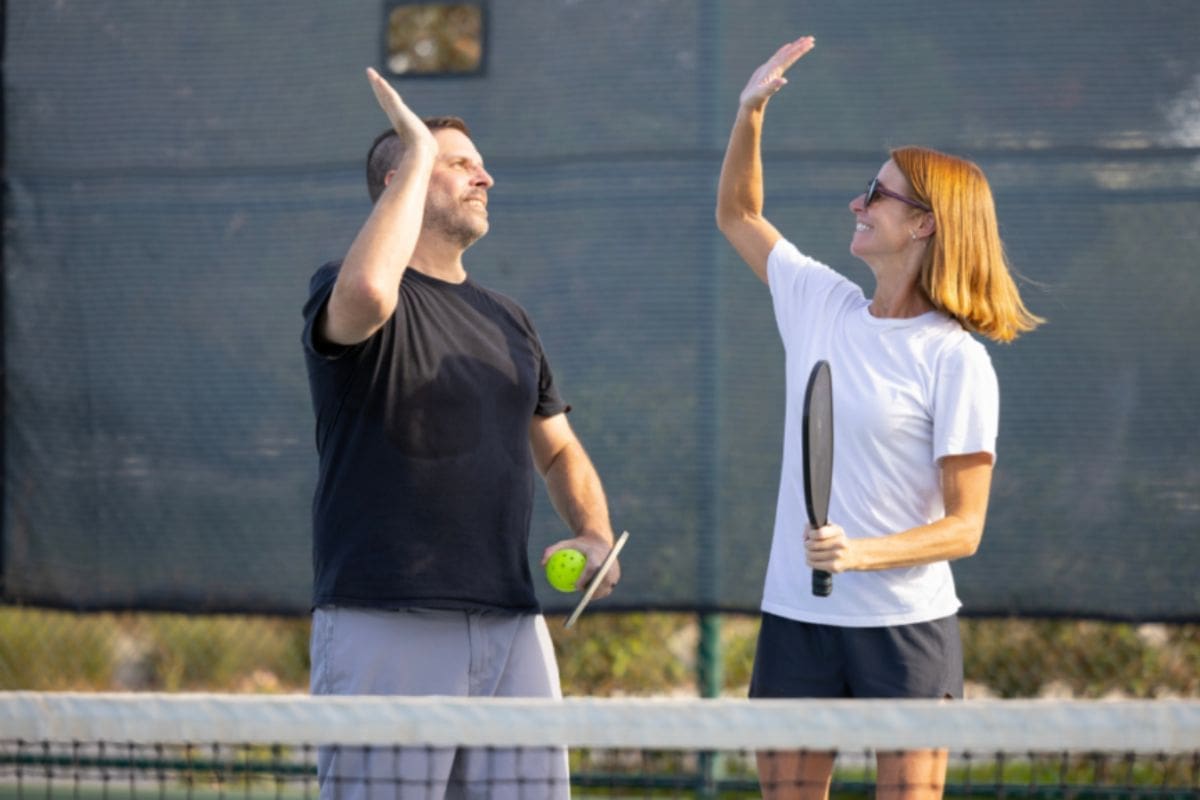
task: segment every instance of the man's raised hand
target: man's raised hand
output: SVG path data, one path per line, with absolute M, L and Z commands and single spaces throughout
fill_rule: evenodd
M 423 144 L 431 148 L 436 152 L 437 146 L 436 141 L 426 125 L 404 102 L 389 82 L 381 76 L 372 68 L 368 67 L 366 71 L 369 82 L 380 106 L 385 113 L 401 141 L 410 146 Z

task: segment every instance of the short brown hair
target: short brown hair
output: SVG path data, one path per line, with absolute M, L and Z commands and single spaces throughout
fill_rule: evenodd
M 388 128 L 376 137 L 368 151 L 366 162 L 367 189 L 373 204 L 382 193 L 386 185 L 385 179 L 388 172 L 393 169 L 400 160 L 404 151 L 404 145 L 394 129 Z M 436 116 L 422 120 L 431 131 L 448 128 L 458 130 L 470 137 L 470 131 L 464 120 L 455 116 Z

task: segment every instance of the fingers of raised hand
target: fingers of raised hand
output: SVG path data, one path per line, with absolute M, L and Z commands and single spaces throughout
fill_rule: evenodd
M 774 54 L 768 63 L 773 63 L 783 71 L 787 70 L 800 58 L 815 47 L 815 38 L 811 36 L 805 36 L 784 45 Z
M 373 92 L 381 108 L 398 134 L 407 139 L 411 137 L 421 137 L 426 131 L 425 125 L 416 114 L 409 109 L 400 96 L 388 81 L 381 76 L 372 68 L 367 68 L 367 75 Z
M 784 73 L 800 58 L 815 46 L 815 40 L 810 36 L 806 36 L 784 45 L 766 62 L 755 71 L 741 95 L 740 100 L 743 104 L 762 102 L 774 95 L 787 83 Z
M 399 95 L 391 85 L 372 68 L 367 68 L 367 76 L 373 92 L 381 107 L 390 116 L 396 107 L 404 105 Z

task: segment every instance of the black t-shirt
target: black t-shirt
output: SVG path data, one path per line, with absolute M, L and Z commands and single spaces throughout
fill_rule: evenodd
M 386 608 L 419 607 L 527 612 L 538 610 L 527 554 L 534 479 L 528 432 L 534 415 L 550 416 L 566 411 L 534 327 L 523 309 L 511 299 L 468 281 L 450 284 L 409 269 L 403 275 L 396 312 L 377 333 L 361 344 L 343 348 L 319 341 L 314 328 L 329 298 L 341 264 L 332 262 L 314 273 L 305 310 L 304 347 L 315 414 L 319 472 L 313 507 L 314 604 Z

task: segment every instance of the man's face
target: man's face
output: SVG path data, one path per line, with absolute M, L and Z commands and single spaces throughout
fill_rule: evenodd
M 434 166 L 427 195 L 423 225 L 426 230 L 444 237 L 465 249 L 488 232 L 487 191 L 495 182 L 484 168 L 482 157 L 468 136 L 455 129 L 440 129 L 434 132 L 439 145 L 439 153 Z

